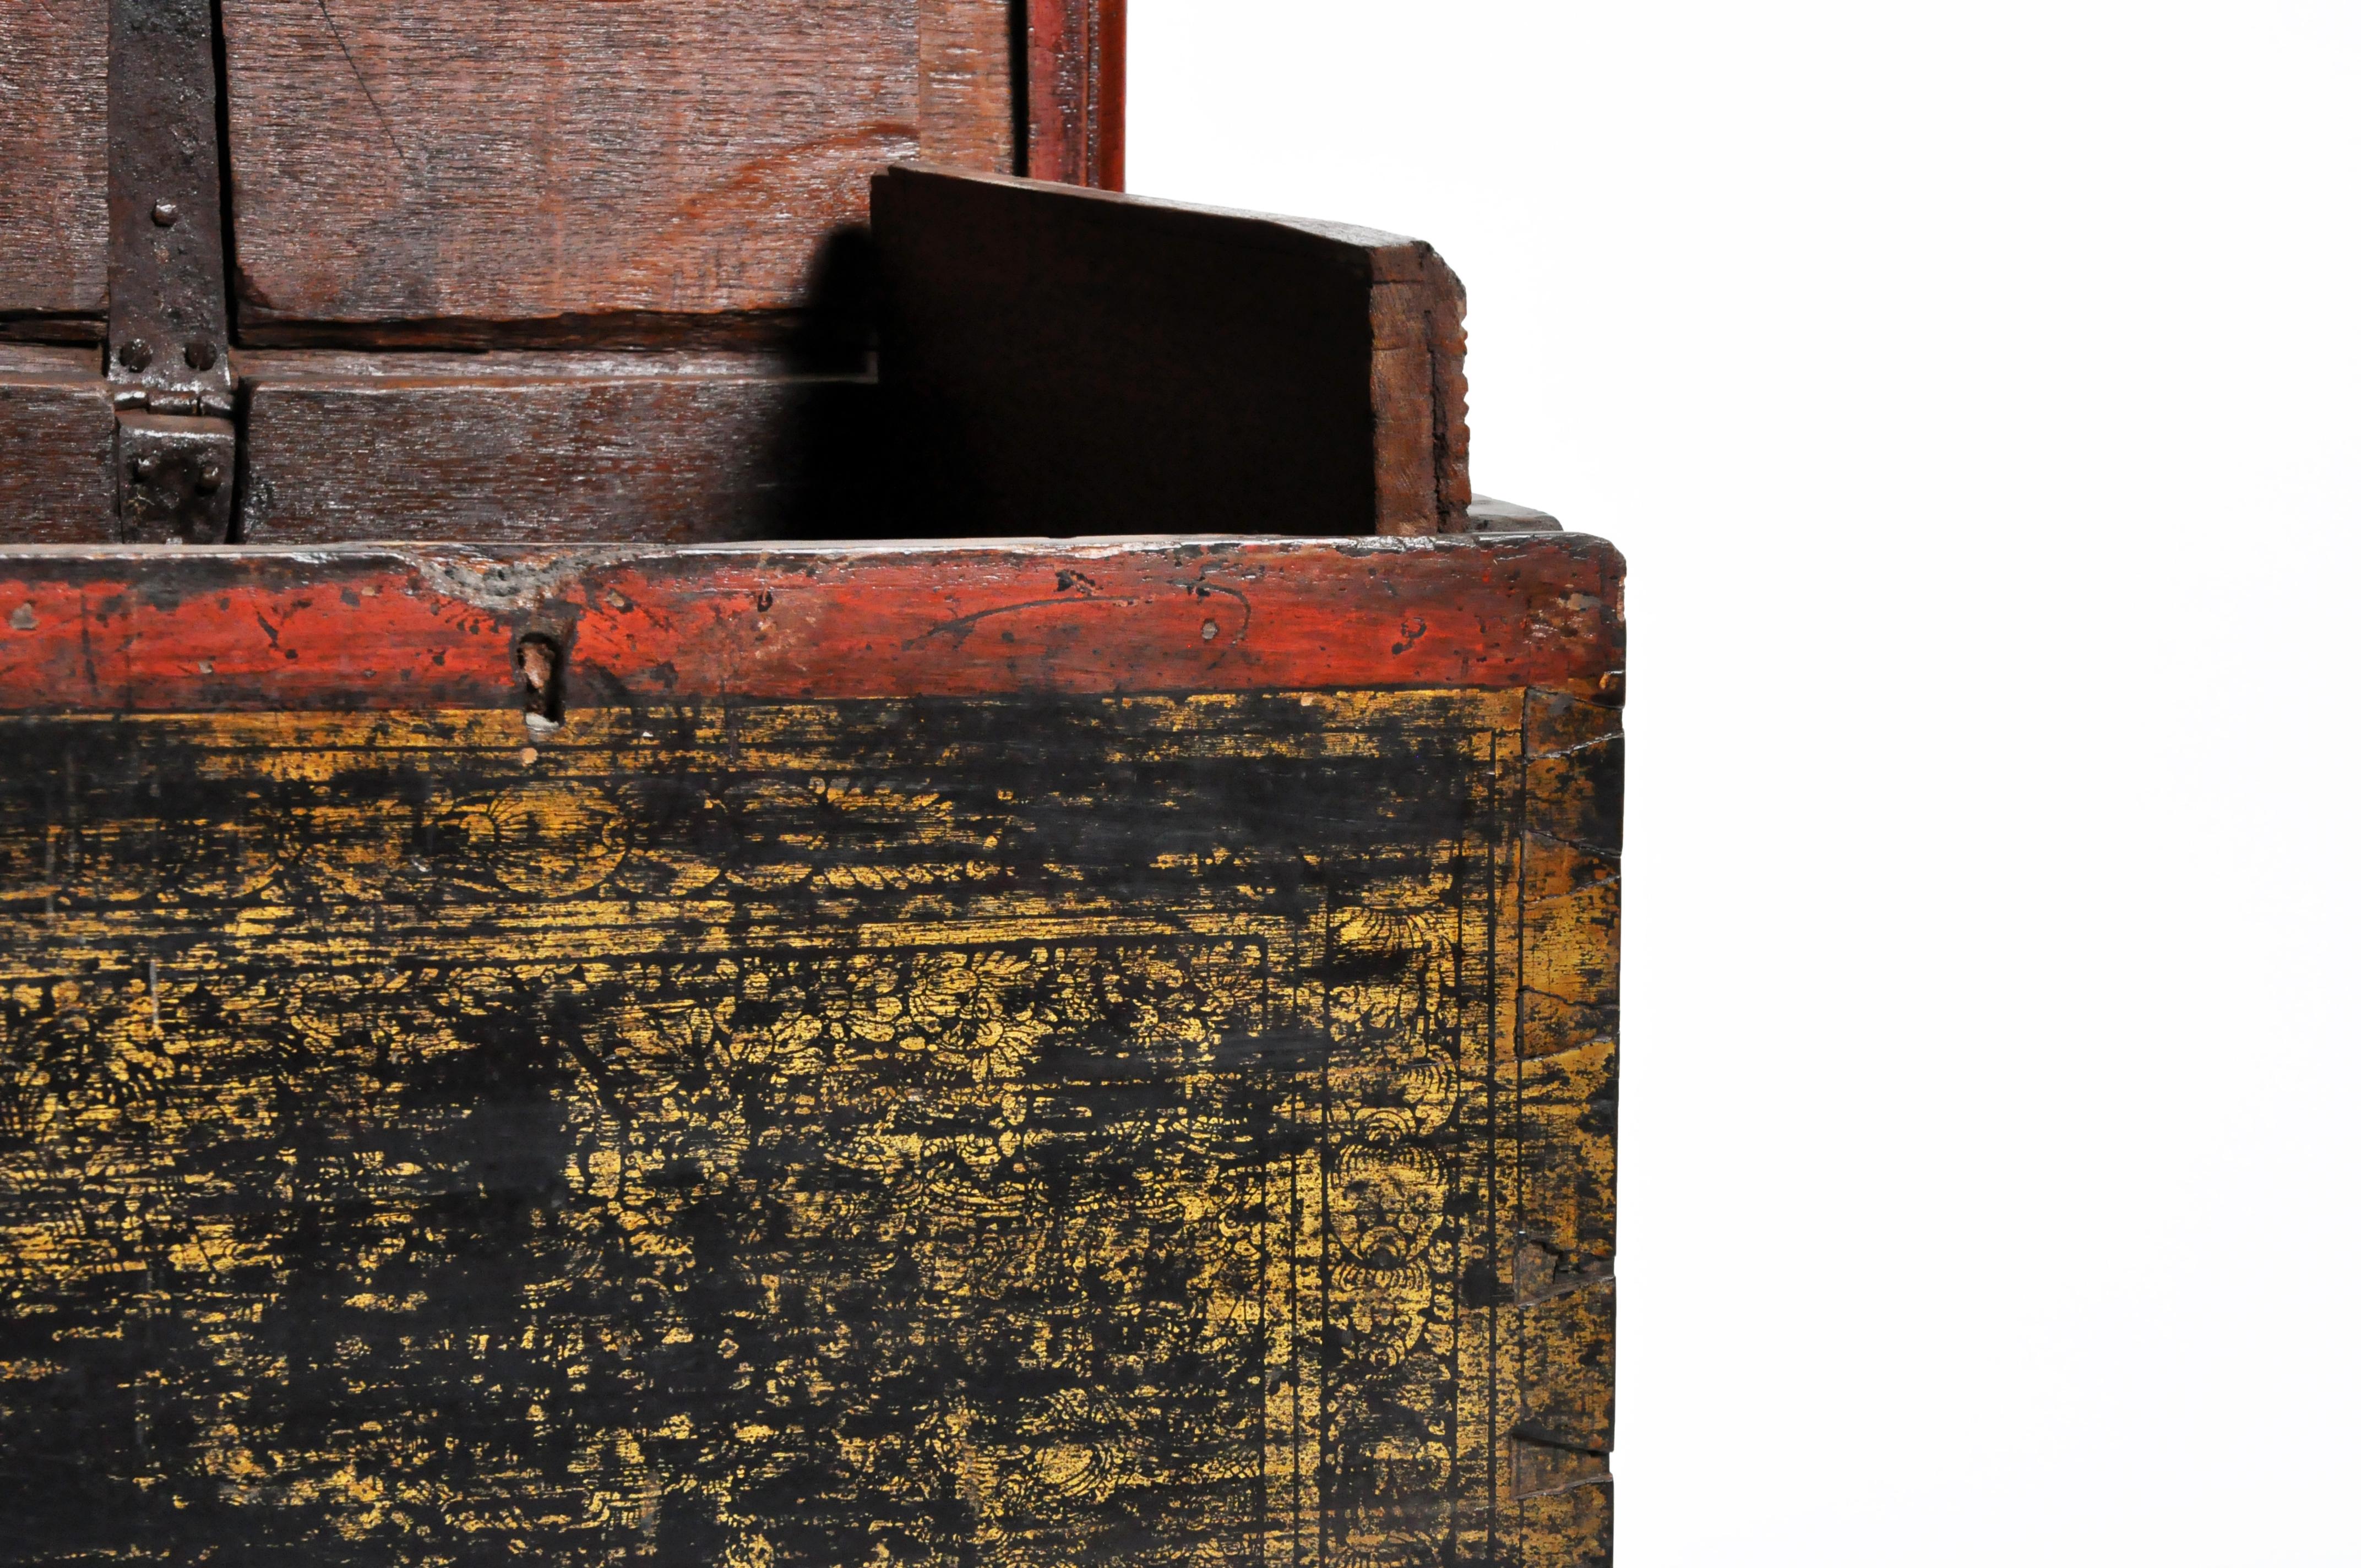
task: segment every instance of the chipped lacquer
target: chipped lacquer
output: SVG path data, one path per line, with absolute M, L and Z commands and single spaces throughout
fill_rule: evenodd
M 653 550 L 14 551 L 0 567 L 0 1563 L 1561 1564 L 1602 1562 L 1607 1550 L 1620 562 L 1597 540 Z

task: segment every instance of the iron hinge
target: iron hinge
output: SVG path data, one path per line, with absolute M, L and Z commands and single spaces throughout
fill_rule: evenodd
M 213 0 L 112 0 L 109 115 L 110 297 L 107 371 L 117 415 L 116 460 L 118 534 L 128 543 L 219 543 L 230 533 L 237 451 L 230 360 Z

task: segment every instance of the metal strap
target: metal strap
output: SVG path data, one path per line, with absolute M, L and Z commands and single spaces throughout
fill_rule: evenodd
M 117 410 L 117 506 L 121 536 L 128 542 L 220 542 L 228 532 L 236 457 L 230 367 L 214 9 L 211 0 L 113 0 L 109 81 L 110 318 L 107 367 Z

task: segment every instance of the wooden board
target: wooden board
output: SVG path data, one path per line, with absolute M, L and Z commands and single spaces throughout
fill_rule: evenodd
M 891 402 L 917 442 L 916 480 L 938 510 L 957 504 L 990 532 L 1198 532 L 1246 528 L 1272 514 L 1313 535 L 1462 532 L 1469 501 L 1463 291 L 1448 267 L 1423 243 L 1353 227 L 1186 206 L 1039 182 L 899 166 L 880 178 L 873 205 L 888 312 L 881 367 Z
M 107 305 L 107 174 L 106 170 L 108 0 L 14 0 L 0 8 L 0 318 L 31 313 L 104 315 Z
M 108 543 L 115 539 L 115 415 L 96 350 L 0 344 L 0 544 Z
M 1020 158 L 1025 127 L 1016 93 L 1018 36 L 1024 24 L 1023 6 L 1011 0 L 925 0 L 918 7 L 918 68 L 920 79 L 920 147 L 924 157 L 958 167 L 992 171 L 1014 172 Z
M 1500 540 L 775 550 L 12 552 L 0 566 L 0 1561 L 1087 1563 L 1603 1563 L 1613 1070 L 1611 905 L 1620 562 L 1598 540 Z M 559 667 L 563 722 L 527 718 L 518 650 L 535 637 Z
M 866 218 L 869 177 L 890 159 L 922 155 L 1002 170 L 1015 166 L 1016 116 L 1008 0 L 873 0 L 750 7 L 672 0 L 620 5 L 598 0 L 224 0 L 241 324 L 249 344 L 271 344 L 303 323 L 451 323 L 444 336 L 414 330 L 406 342 L 474 341 L 489 323 L 533 323 L 597 335 L 597 322 L 612 317 L 644 334 L 648 316 L 745 314 L 808 305 L 829 236 Z
M 266 351 L 238 356 L 247 397 L 239 538 L 262 544 L 404 539 L 511 542 L 671 541 L 865 536 L 876 532 L 874 383 L 866 378 L 802 374 L 776 356 L 727 353 L 444 355 Z

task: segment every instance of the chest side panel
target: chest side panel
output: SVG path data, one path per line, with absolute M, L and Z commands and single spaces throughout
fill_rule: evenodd
M 555 1560 L 741 1555 L 831 1560 L 884 1541 L 898 1560 L 1103 1561 L 1125 1540 L 1388 1546 L 1489 1532 L 1488 1502 L 1517 1373 L 1483 1291 L 1517 1183 L 1514 1083 L 1494 1070 L 1503 957 L 1512 952 L 1522 694 L 1469 700 L 1412 694 L 687 709 L 579 716 L 525 759 L 507 716 L 28 721 L 8 793 L 5 1120 L 12 1453 L 101 1460 L 70 1488 L 49 1476 L 10 1502 L 41 1560 L 186 1541 L 196 1508 L 210 1542 L 389 1562 L 514 1541 Z

